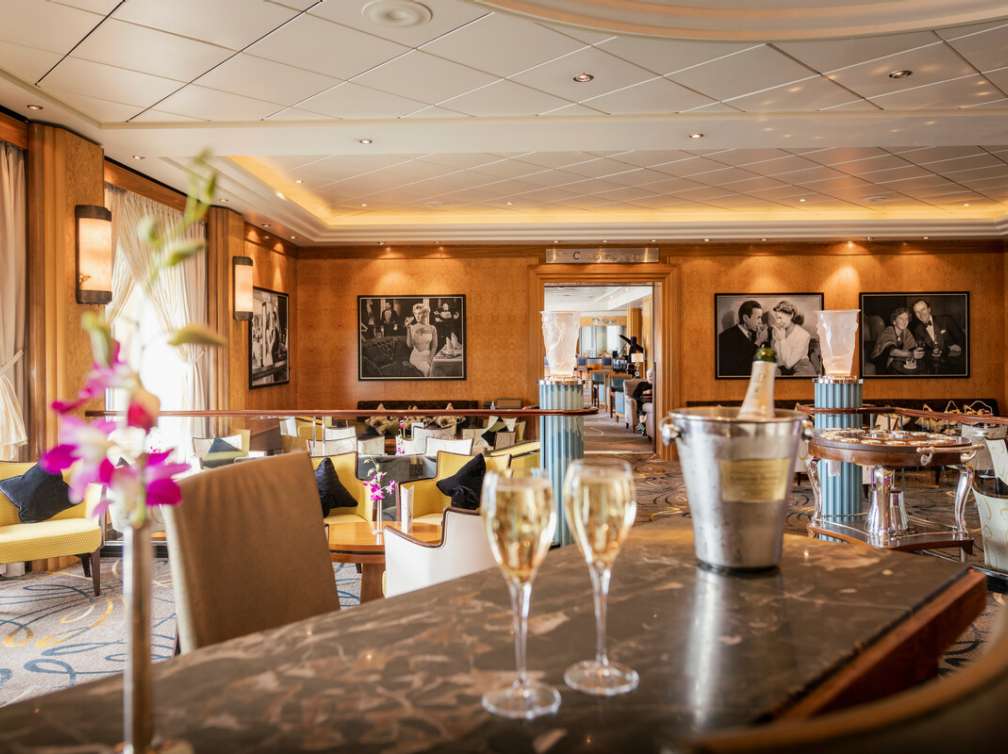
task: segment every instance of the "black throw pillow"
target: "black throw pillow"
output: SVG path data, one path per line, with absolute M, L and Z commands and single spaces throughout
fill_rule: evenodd
M 436 486 L 440 491 L 451 499 L 451 506 L 472 510 L 479 509 L 483 481 L 486 471 L 486 464 L 483 455 L 476 455 L 452 476 L 436 482 Z
M 0 489 L 18 509 L 19 520 L 23 523 L 35 523 L 44 521 L 74 505 L 69 499 L 69 489 L 61 474 L 50 475 L 36 464 L 20 476 L 0 480 Z
M 358 504 L 357 500 L 349 493 L 340 481 L 330 457 L 325 457 L 315 471 L 315 476 L 320 499 L 323 518 L 335 508 L 356 508 Z

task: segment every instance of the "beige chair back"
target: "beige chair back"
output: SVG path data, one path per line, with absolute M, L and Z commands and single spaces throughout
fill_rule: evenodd
M 321 518 L 319 497 L 308 454 L 294 452 L 207 471 L 181 479 L 182 504 L 166 509 L 169 556 L 182 652 L 186 652 L 239 636 L 279 626 L 338 609 L 339 599 Z
M 1008 572 L 1008 498 L 984 493 L 974 487 L 973 491 L 979 516 L 985 564 L 991 568 Z
M 1008 485 L 1008 446 L 1005 439 L 989 439 L 984 442 L 990 455 L 991 463 L 996 477 L 1002 483 Z
M 683 750 L 715 754 L 864 754 L 868 752 L 912 752 L 916 754 L 946 754 L 950 751 L 993 754 L 1005 751 L 1004 722 L 1000 719 L 1008 705 L 1008 622 L 1003 609 L 998 628 L 991 637 L 989 651 L 966 668 L 952 675 L 874 703 L 859 706 L 806 721 L 784 722 L 746 728 L 701 738 Z

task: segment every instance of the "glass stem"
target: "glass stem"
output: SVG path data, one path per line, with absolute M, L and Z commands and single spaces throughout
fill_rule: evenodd
M 606 635 L 607 601 L 611 572 L 610 568 L 593 566 L 590 569 L 593 591 L 596 625 L 596 662 L 603 666 L 608 666 L 609 662 L 606 649 Z
M 513 627 L 515 642 L 515 651 L 517 675 L 516 685 L 525 688 L 528 684 L 526 665 L 527 622 L 530 606 L 531 584 L 509 580 L 509 589 L 511 597 L 513 610 Z

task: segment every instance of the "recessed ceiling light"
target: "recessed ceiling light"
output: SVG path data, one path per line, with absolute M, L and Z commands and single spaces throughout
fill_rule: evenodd
M 554 244 L 558 244 L 559 242 L 558 240 L 554 240 L 553 243 Z
M 761 238 L 762 243 L 767 241 L 767 238 L 763 237 L 765 238 Z
M 656 243 L 656 239 L 651 239 L 650 242 L 652 243 Z
M 805 203 L 807 200 L 806 198 L 802 197 L 797 200 L 801 203 Z
M 276 190 L 275 195 L 279 198 L 283 200 L 287 199 L 286 198 L 285 195 L 281 192 Z
M 268 240 L 269 239 L 269 235 L 264 235 L 264 240 Z
M 511 201 L 507 201 L 506 204 L 508 206 L 513 206 L 513 203 Z
M 296 184 L 300 185 L 303 184 L 303 179 L 299 179 L 301 178 L 297 179 L 296 180 Z
M 359 137 L 358 142 L 363 145 L 369 145 L 373 143 L 373 139 L 365 137 L 364 138 L 360 138 Z
M 132 159 L 137 160 L 144 160 L 145 156 L 144 155 L 134 154 L 133 156 L 132 154 Z
M 582 72 L 573 76 L 572 80 L 577 83 L 586 83 L 592 81 L 595 77 L 591 74 L 586 72 Z
M 928 240 L 929 238 L 929 236 L 923 236 L 922 239 L 924 240 Z
M 603 244 L 607 244 L 608 243 L 607 239 L 603 239 L 602 242 Z
M 708 242 L 710 242 L 710 238 L 705 238 L 703 239 L 705 243 Z
M 966 202 L 961 205 L 964 207 L 969 207 L 970 205 L 970 203 L 968 202 Z
M 699 139 L 704 137 L 704 134 L 699 132 L 694 132 L 690 134 L 689 133 L 689 138 L 692 139 Z
M 906 78 L 911 76 L 913 72 L 909 69 L 903 69 L 899 70 L 895 70 L 889 73 L 888 76 L 893 79 L 899 79 Z
M 365 208 L 369 205 L 366 203 L 362 203 L 359 205 L 363 208 Z
M 432 19 L 432 12 L 428 7 L 414 0 L 373 0 L 375 1 L 365 4 L 361 10 L 361 14 L 368 20 L 378 25 L 399 28 L 415 27 L 429 23 Z
M 291 240 L 296 240 L 296 236 L 292 235 L 290 237 Z
M 219 200 L 223 203 L 229 203 L 230 201 L 228 198 L 224 197 L 223 197 Z
M 263 228 L 265 228 L 267 229 L 271 227 L 270 224 L 263 224 Z
M 872 236 L 868 235 L 870 236 L 866 236 L 866 240 L 869 241 L 873 240 L 872 239 Z
M 27 104 L 27 109 L 34 111 L 40 111 L 44 109 L 44 107 L 40 105 L 36 104 L 29 104 L 28 106 Z

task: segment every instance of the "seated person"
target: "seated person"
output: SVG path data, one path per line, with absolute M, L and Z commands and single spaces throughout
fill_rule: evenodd
M 875 343 L 870 357 L 880 374 L 903 374 L 917 370 L 916 360 L 923 358 L 925 351 L 917 343 L 908 326 L 910 319 L 909 310 L 904 307 L 899 307 L 890 314 L 890 325 L 883 329 Z

